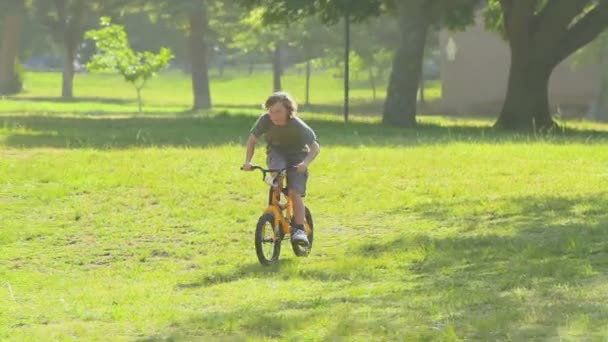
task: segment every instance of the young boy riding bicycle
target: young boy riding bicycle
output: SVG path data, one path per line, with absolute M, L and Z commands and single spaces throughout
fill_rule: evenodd
M 252 170 L 251 162 L 254 155 L 257 139 L 264 134 L 267 145 L 267 164 L 270 169 L 278 169 L 290 167 L 287 171 L 287 185 L 293 206 L 294 215 L 292 224 L 294 229 L 291 238 L 293 242 L 304 247 L 308 246 L 309 242 L 304 230 L 305 208 L 303 199 L 306 194 L 306 187 L 308 176 L 308 167 L 321 151 L 315 132 L 301 119 L 297 115 L 297 104 L 287 92 L 276 92 L 266 100 L 265 107 L 268 112 L 260 116 L 252 128 L 247 142 L 245 162 L 242 169 L 248 171 Z

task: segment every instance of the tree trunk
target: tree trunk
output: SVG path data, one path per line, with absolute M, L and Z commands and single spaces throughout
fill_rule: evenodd
M 344 21 L 345 25 L 344 30 L 345 38 L 344 61 L 344 97 L 343 112 L 344 122 L 348 123 L 350 107 L 350 62 L 351 40 L 351 33 L 350 24 L 351 20 L 350 16 L 347 11 L 344 17 Z
M 537 37 L 533 33 L 538 32 L 537 36 L 545 32 L 544 27 L 536 28 L 532 16 L 534 7 L 532 2 L 514 2 L 510 3 L 504 2 L 505 19 L 504 23 L 508 38 L 511 55 L 511 61 L 506 94 L 500 116 L 495 124 L 498 128 L 518 130 L 542 130 L 552 128 L 555 124 L 549 112 L 548 89 L 549 79 L 554 68 L 557 64 L 556 51 L 553 51 L 553 41 L 557 38 L 550 36 L 544 36 L 539 48 Z
M 12 94 L 20 92 L 22 89 L 21 81 L 16 72 L 16 65 L 19 53 L 23 19 L 21 11 L 15 11 L 4 16 L 4 23 L 2 42 L 0 49 L 0 94 Z M 19 1 L 17 5 L 22 6 L 22 1 Z
M 383 111 L 383 123 L 392 125 L 407 126 L 416 126 L 416 114 L 417 92 L 421 75 L 423 58 L 427 32 L 430 26 L 430 10 L 428 1 L 420 0 L 396 1 L 396 5 L 399 17 L 400 35 L 400 45 L 395 55 Z
M 138 103 L 138 113 L 141 114 L 143 109 L 143 102 L 142 98 L 141 93 L 143 86 L 143 85 L 140 87 L 138 87 L 136 86 L 137 99 Z
M 282 89 L 281 80 L 282 69 L 281 56 L 282 45 L 279 41 L 275 46 L 273 57 L 273 92 L 280 91 Z
M 425 93 L 425 81 L 424 77 L 425 76 L 421 77 L 419 88 L 419 100 L 422 105 L 426 104 Z
M 189 16 L 190 30 L 190 50 L 192 66 L 192 85 L 194 101 L 193 106 L 193 110 L 211 108 L 211 103 L 210 90 L 208 72 L 208 51 L 206 35 L 208 32 L 208 20 L 206 8 L 201 8 L 192 11 Z
M 62 98 L 68 100 L 73 98 L 73 82 L 75 70 L 74 69 L 74 64 L 76 55 L 77 43 L 72 39 L 67 36 L 63 44 L 65 44 L 64 49 L 65 47 L 64 63 L 62 79 Z M 70 35 L 69 31 L 66 35 Z
M 305 105 L 310 105 L 309 97 L 310 93 L 310 88 L 311 68 L 311 62 L 309 58 L 306 63 L 306 72 L 305 91 Z
M 549 1 L 538 14 L 535 1 L 520 1 L 500 0 L 504 21 L 504 26 L 511 50 L 511 63 L 506 97 L 500 116 L 494 126 L 507 129 L 539 130 L 552 128 L 556 126 L 549 112 L 548 87 L 551 74 L 556 66 L 574 52 L 590 42 L 608 26 L 608 1 L 598 1 L 594 7 L 587 7 L 588 1 Z
M 506 96 L 501 113 L 494 127 L 506 129 L 525 130 L 531 129 L 536 130 L 542 130 L 554 127 L 556 125 L 551 116 L 549 109 L 548 90 L 549 80 L 554 67 L 546 64 L 547 58 L 534 58 L 541 53 L 523 45 L 511 44 L 511 61 Z

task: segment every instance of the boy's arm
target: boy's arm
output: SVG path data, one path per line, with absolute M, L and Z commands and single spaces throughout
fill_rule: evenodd
M 246 155 L 245 162 L 243 166 L 244 171 L 245 170 L 251 170 L 251 162 L 255 152 L 255 147 L 257 142 L 257 138 L 252 134 L 250 134 L 246 145 Z
M 318 142 L 317 141 L 313 141 L 313 143 L 309 145 L 309 151 L 307 155 L 302 162 L 298 166 L 298 171 L 302 171 L 301 172 L 305 171 L 308 166 L 318 155 L 320 152 L 320 146 Z

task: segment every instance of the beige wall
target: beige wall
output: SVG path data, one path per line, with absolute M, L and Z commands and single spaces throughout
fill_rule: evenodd
M 510 52 L 507 44 L 497 33 L 486 31 L 483 25 L 483 20 L 479 19 L 477 25 L 470 28 L 463 32 L 441 32 L 440 39 L 442 50 L 441 74 L 442 80 L 442 112 L 456 114 L 497 114 L 500 110 L 506 91 L 510 59 Z M 569 61 L 565 61 L 554 70 L 550 82 L 549 93 L 550 103 L 554 111 L 558 105 L 563 111 L 573 107 L 578 111 L 584 111 L 594 94 L 594 86 L 599 83 L 592 67 L 573 69 Z M 454 60 L 449 60 L 447 50 L 448 43 L 450 38 L 454 41 L 456 52 Z

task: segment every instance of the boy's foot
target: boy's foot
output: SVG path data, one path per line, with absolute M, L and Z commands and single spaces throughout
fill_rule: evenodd
M 293 243 L 301 247 L 306 248 L 308 247 L 309 243 L 307 236 L 307 235 L 304 230 L 303 225 L 299 225 L 294 228 L 294 231 L 291 237 L 292 243 Z

